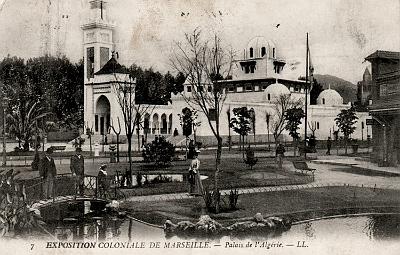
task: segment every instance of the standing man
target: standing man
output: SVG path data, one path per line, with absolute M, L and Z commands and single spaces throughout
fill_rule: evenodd
M 279 170 L 282 170 L 282 164 L 285 151 L 285 149 L 283 145 L 284 144 L 279 143 L 279 144 L 276 149 L 276 157 L 278 165 Z
M 43 191 L 45 198 L 50 198 L 53 194 L 54 182 L 56 174 L 56 169 L 54 160 L 51 156 L 52 152 L 53 154 L 53 150 L 50 146 L 46 151 L 45 155 L 40 161 L 39 167 L 40 175 L 43 179 L 44 183 L 43 187 Z
M 330 153 L 332 142 L 331 137 L 328 137 L 327 144 L 327 150 L 326 155 L 330 155 Z
M 78 146 L 76 149 L 76 154 L 71 157 L 70 162 L 70 168 L 72 175 L 76 178 L 75 181 L 76 188 L 79 188 L 79 193 L 80 195 L 84 195 L 84 158 L 81 153 L 82 153 L 82 149 Z

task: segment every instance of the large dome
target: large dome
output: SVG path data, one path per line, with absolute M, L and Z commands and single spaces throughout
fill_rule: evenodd
M 275 83 L 270 85 L 264 90 L 265 97 L 267 101 L 271 101 L 275 100 L 281 95 L 290 95 L 291 93 L 289 89 L 284 85 L 279 83 Z
M 270 40 L 267 40 L 265 37 L 261 36 L 256 36 L 249 41 L 245 49 L 245 58 L 259 58 L 263 57 L 276 58 L 276 48 L 275 43 Z
M 342 105 L 343 103 L 343 99 L 338 92 L 330 88 L 326 90 L 323 90 L 320 94 L 317 99 L 317 104 L 320 105 L 333 106 L 338 105 Z

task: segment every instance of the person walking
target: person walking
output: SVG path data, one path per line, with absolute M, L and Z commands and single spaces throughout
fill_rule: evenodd
M 45 155 L 40 161 L 39 167 L 40 175 L 42 178 L 44 182 L 43 189 L 43 193 L 45 198 L 50 198 L 53 196 L 54 186 L 55 177 L 57 173 L 55 164 L 54 160 L 51 156 L 53 152 L 53 150 L 51 147 L 46 150 Z
M 70 169 L 72 174 L 75 178 L 75 183 L 76 191 L 78 191 L 80 195 L 84 195 L 84 158 L 82 154 L 82 150 L 79 146 L 76 149 L 76 154 L 71 157 L 70 160 Z
M 283 144 L 279 143 L 279 144 L 276 149 L 276 158 L 278 165 L 279 170 L 282 170 L 283 156 L 284 158 L 285 149 Z
M 327 150 L 326 155 L 331 155 L 330 150 L 331 150 L 332 142 L 331 137 L 328 137 L 327 144 Z
M 197 150 L 194 154 L 191 162 L 189 171 L 189 175 L 192 174 L 193 176 L 192 183 L 189 183 L 190 184 L 190 188 L 189 193 L 196 196 L 199 195 L 199 196 L 203 195 L 203 188 L 200 176 L 199 167 L 200 169 L 200 161 L 198 158 L 199 150 Z M 190 178 L 189 181 L 190 182 Z

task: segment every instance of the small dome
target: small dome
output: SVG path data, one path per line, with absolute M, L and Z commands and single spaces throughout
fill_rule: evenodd
M 290 95 L 291 93 L 289 89 L 284 85 L 279 83 L 275 83 L 268 86 L 264 91 L 265 97 L 268 102 L 277 98 L 281 95 Z
M 264 37 L 262 36 L 258 36 L 253 38 L 248 42 L 246 49 L 245 47 L 245 58 L 259 58 L 267 56 L 271 58 L 276 58 L 276 48 L 275 43 L 270 40 L 268 40 Z
M 343 99 L 339 93 L 335 90 L 328 88 L 330 89 L 323 90 L 320 94 L 317 99 L 317 104 L 320 105 L 333 106 L 338 105 L 342 105 L 343 103 Z

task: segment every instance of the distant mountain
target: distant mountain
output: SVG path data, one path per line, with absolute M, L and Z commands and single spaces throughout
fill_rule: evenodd
M 314 74 L 314 78 L 322 85 L 324 89 L 328 89 L 330 84 L 331 89 L 333 89 L 337 91 L 343 98 L 345 105 L 349 102 L 355 102 L 357 98 L 357 86 L 354 84 L 348 81 L 335 76 L 330 75 L 326 75 Z

